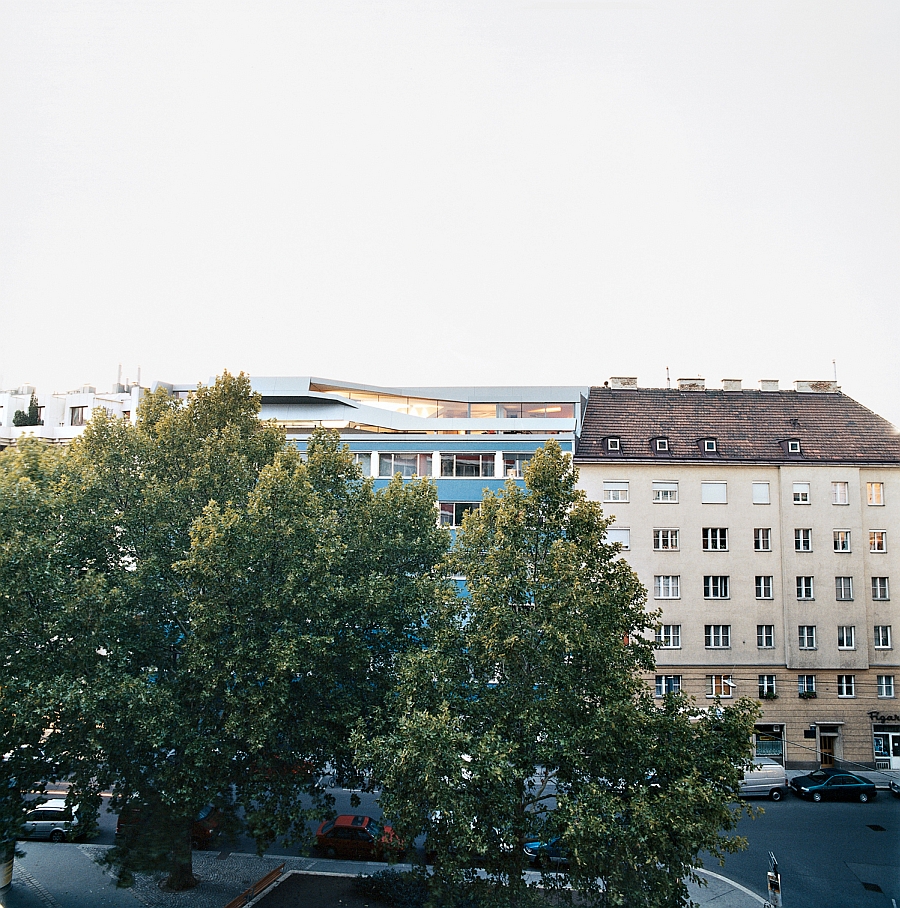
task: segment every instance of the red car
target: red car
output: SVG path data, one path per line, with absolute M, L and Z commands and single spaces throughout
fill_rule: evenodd
M 356 815 L 340 815 L 333 820 L 324 822 L 319 827 L 316 834 L 317 847 L 325 856 L 357 860 L 386 860 L 390 855 L 400 858 L 404 852 L 404 848 L 390 826 L 382 825 L 372 817 Z

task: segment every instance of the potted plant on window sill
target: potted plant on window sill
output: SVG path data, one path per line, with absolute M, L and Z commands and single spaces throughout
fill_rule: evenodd
M 798 693 L 798 697 L 801 699 L 814 699 L 817 697 L 817 693 L 814 691 L 803 691 Z
M 765 692 L 760 695 L 760 699 L 770 701 L 778 699 L 778 694 L 774 692 Z

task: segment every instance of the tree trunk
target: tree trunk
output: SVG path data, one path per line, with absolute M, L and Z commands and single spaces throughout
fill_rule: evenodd
M 177 833 L 173 834 L 173 842 L 170 871 L 165 884 L 166 888 L 175 891 L 182 891 L 195 887 L 199 881 L 193 874 L 192 867 L 192 818 L 181 819 L 176 825 Z

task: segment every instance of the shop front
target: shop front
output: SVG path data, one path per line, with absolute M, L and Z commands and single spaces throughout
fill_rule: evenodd
M 872 721 L 874 757 L 875 769 L 885 769 L 900 770 L 900 714 L 891 715 L 881 714 L 876 711 L 871 711 L 868 716 Z

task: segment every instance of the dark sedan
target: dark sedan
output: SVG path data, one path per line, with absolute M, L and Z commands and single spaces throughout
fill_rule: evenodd
M 825 800 L 857 800 L 864 803 L 876 797 L 876 788 L 874 783 L 843 770 L 835 769 L 820 769 L 810 774 L 792 779 L 789 784 L 796 795 L 818 802 Z

